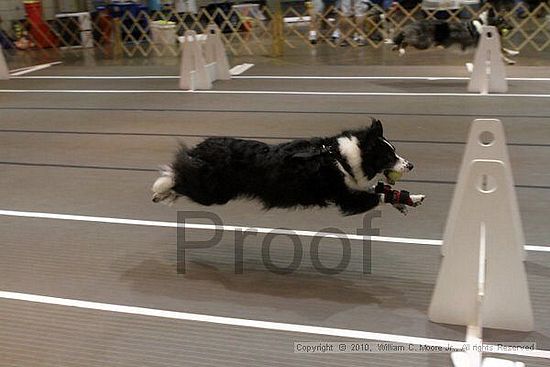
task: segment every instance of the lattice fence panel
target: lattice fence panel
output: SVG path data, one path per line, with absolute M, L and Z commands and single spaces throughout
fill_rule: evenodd
M 355 17 L 347 17 L 338 9 L 328 8 L 317 14 L 312 7 L 285 8 L 282 25 L 278 25 L 279 18 L 268 8 L 251 7 L 215 8 L 209 11 L 204 7 L 196 14 L 167 11 L 149 13 L 144 11 L 134 14 L 127 12 L 115 19 L 104 12 L 92 17 L 89 29 L 82 29 L 82 25 L 77 18 L 56 18 L 36 24 L 26 19 L 17 24 L 8 33 L 15 41 L 15 46 L 23 51 L 27 49 L 70 52 L 85 48 L 93 48 L 96 53 L 108 56 L 119 53 L 128 57 L 177 56 L 181 47 L 177 39 L 190 29 L 203 34 L 208 24 L 215 23 L 222 31 L 222 39 L 229 53 L 236 55 L 249 54 L 268 54 L 274 42 L 281 40 L 286 47 L 320 47 L 363 46 L 375 48 L 383 47 L 392 36 L 408 24 L 421 19 L 445 19 L 450 22 L 464 22 L 476 17 L 488 8 L 488 4 L 479 9 L 467 6 L 454 10 L 423 9 L 420 5 L 410 10 L 395 2 L 388 10 L 373 6 L 367 13 L 361 23 Z M 506 46 L 519 50 L 530 48 L 539 51 L 547 50 L 550 46 L 550 7 L 545 3 L 530 8 L 523 3 L 517 3 L 514 8 L 500 13 L 511 27 L 502 37 Z M 273 31 L 282 28 L 282 33 L 274 35 Z M 314 43 L 311 38 L 311 33 L 317 34 Z

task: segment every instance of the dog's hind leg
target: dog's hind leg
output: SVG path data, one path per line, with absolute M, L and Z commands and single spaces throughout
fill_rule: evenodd
M 505 63 L 509 65 L 512 65 L 516 64 L 516 61 L 507 57 L 502 54 L 502 58 Z
M 508 55 L 509 56 L 517 56 L 520 52 L 516 50 L 512 50 L 507 48 L 502 47 L 502 52 Z

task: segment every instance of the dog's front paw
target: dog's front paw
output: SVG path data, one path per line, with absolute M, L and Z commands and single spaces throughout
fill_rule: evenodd
M 422 204 L 426 196 L 421 194 L 412 194 L 414 195 L 409 195 L 408 200 L 407 198 L 406 202 L 401 202 L 392 204 L 393 207 L 400 211 L 403 215 L 407 215 L 408 213 L 408 206 L 412 207 L 416 207 Z
M 392 206 L 399 211 L 404 215 L 407 215 L 408 213 L 408 209 L 406 205 L 404 204 L 393 204 Z
M 391 186 L 387 185 L 380 181 L 374 188 L 374 192 L 380 195 L 380 201 L 386 203 L 393 205 L 393 206 L 404 214 L 406 214 L 406 206 L 415 207 L 421 205 L 424 200 L 426 196 L 421 194 L 411 194 L 406 190 L 394 190 Z

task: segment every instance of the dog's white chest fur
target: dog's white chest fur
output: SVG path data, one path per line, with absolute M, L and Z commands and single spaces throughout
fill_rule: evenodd
M 361 151 L 357 137 L 353 136 L 348 137 L 344 136 L 337 139 L 339 150 L 342 157 L 345 158 L 351 170 L 351 174 L 337 161 L 337 166 L 344 175 L 346 185 L 351 188 L 357 190 L 368 190 L 368 180 L 365 176 L 362 166 L 362 160 Z

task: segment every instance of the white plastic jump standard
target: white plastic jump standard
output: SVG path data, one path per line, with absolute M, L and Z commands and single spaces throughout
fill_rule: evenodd
M 218 79 L 227 80 L 231 78 L 227 56 L 223 45 L 218 27 L 214 25 L 210 25 L 207 29 L 206 40 L 203 41 L 201 36 L 197 35 L 195 31 L 189 30 L 185 32 L 184 37 L 180 37 L 182 44 L 182 52 L 180 72 L 180 88 L 193 90 L 200 89 L 211 89 L 213 81 Z
M 510 184 L 505 165 L 502 161 L 481 159 L 470 163 L 456 186 L 464 186 L 462 200 L 456 204 L 456 222 L 448 238 L 446 255 L 443 259 L 429 310 L 430 321 L 452 324 L 524 331 L 533 331 L 533 317 L 522 253 L 517 243 L 516 223 L 512 214 L 514 208 L 511 202 L 514 188 Z M 482 292 L 482 303 L 478 300 Z
M 0 79 L 5 80 L 10 78 L 9 71 L 4 56 L 2 47 L 0 45 Z
M 211 89 L 212 85 L 211 80 L 207 74 L 201 45 L 199 44 L 199 40 L 195 31 L 189 30 L 184 33 L 182 48 L 182 52 L 180 72 L 180 81 L 179 85 L 181 89 L 188 89 L 192 90 L 199 89 Z
M 498 30 L 492 26 L 483 26 L 482 32 L 480 38 L 475 54 L 472 73 L 468 88 L 468 92 L 478 92 L 482 94 L 487 94 L 491 92 L 502 93 L 507 92 L 508 88 L 504 63 L 502 57 L 501 45 Z
M 205 46 L 205 51 L 207 67 L 214 69 L 216 73 L 212 72 L 213 76 L 212 80 L 229 80 L 231 77 L 227 56 L 221 37 L 221 31 L 216 25 L 212 24 L 207 27 L 207 40 Z
M 505 174 L 511 188 L 515 187 L 513 178 L 503 125 L 499 119 L 477 119 L 472 122 L 455 189 L 450 210 L 447 218 L 441 250 L 442 255 L 446 256 L 448 245 L 452 240 L 452 233 L 454 233 L 454 227 L 458 219 L 458 215 L 457 210 L 465 195 L 466 186 L 457 184 L 464 181 L 466 172 L 470 163 L 475 159 L 479 159 L 498 160 L 504 163 Z M 515 231 L 516 242 L 522 253 L 522 258 L 525 259 L 526 254 L 524 248 L 526 242 L 524 234 L 515 190 L 513 188 L 509 200 L 511 205 Z

